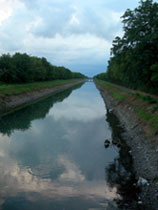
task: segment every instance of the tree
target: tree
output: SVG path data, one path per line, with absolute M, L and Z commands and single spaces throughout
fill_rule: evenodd
M 11 83 L 17 80 L 17 73 L 15 67 L 12 62 L 12 58 L 11 58 L 10 54 L 3 54 L 0 58 L 0 79 L 1 81 Z
M 122 19 L 124 34 L 121 38 L 117 36 L 113 42 L 111 50 L 111 57 L 109 62 L 108 69 L 107 73 L 109 80 L 129 87 L 136 88 L 144 90 L 149 90 L 155 93 L 158 89 L 158 83 L 156 82 L 158 77 L 157 67 L 158 61 L 158 35 L 157 31 L 158 25 L 158 3 L 155 3 L 151 0 L 141 1 L 139 6 L 133 10 L 127 9 L 123 16 L 121 17 Z
M 27 55 L 26 53 L 22 54 L 18 53 L 15 53 L 12 57 L 8 54 L 0 56 L 0 81 L 7 83 L 25 83 L 37 81 L 43 81 L 63 79 L 82 78 L 86 78 L 84 74 L 72 72 L 68 69 L 62 66 L 60 67 L 53 65 L 47 61 L 44 57 L 40 58 Z
M 14 66 L 15 66 L 17 77 L 17 82 L 21 83 L 32 82 L 33 80 L 33 78 L 31 72 L 32 71 L 31 66 L 31 61 L 30 56 L 29 56 L 25 53 L 23 54 L 17 53 L 15 54 L 14 54 L 11 61 Z

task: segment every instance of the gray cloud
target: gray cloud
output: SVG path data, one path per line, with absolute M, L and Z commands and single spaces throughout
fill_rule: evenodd
M 69 36 L 72 34 L 89 34 L 109 40 L 110 40 L 114 34 L 121 29 L 119 19 L 122 13 L 110 10 L 106 8 L 99 8 L 99 10 L 96 9 L 96 5 L 91 4 L 89 5 L 81 3 L 79 4 L 76 0 L 75 2 L 71 1 L 55 1 L 51 2 L 47 0 L 44 2 L 40 0 L 40 8 L 35 0 L 36 4 L 34 3 L 31 8 L 29 3 L 29 8 L 36 14 L 40 21 L 37 25 L 30 28 L 30 32 L 37 36 L 41 36 L 49 38 L 53 37 L 57 34 L 61 34 L 63 36 Z M 28 1 L 27 3 L 26 5 L 28 5 Z
M 44 56 L 51 62 L 56 65 L 63 65 L 78 71 L 78 66 L 82 66 L 81 72 L 88 72 L 92 71 L 91 75 L 95 74 L 99 70 L 95 71 L 93 69 L 100 69 L 99 71 L 105 71 L 106 66 L 103 68 L 109 58 L 111 43 L 115 36 L 122 34 L 122 29 L 120 17 L 127 7 L 136 7 L 138 3 L 138 0 L 130 1 L 120 0 L 119 5 L 117 0 L 100 0 L 99 2 L 92 0 L 83 1 L 77 0 L 29 0 L 11 0 L 6 3 L 6 1 L 2 0 L 0 11 L 0 53 L 13 53 L 17 51 L 22 52 L 26 52 L 32 55 L 39 56 Z

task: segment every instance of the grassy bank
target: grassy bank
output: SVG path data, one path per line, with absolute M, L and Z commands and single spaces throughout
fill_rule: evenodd
M 0 97 L 2 97 L 12 95 L 17 95 L 22 93 L 31 92 L 29 91 L 34 91 L 46 88 L 50 88 L 53 87 L 70 83 L 73 83 L 78 81 L 81 79 L 73 79 L 71 80 L 56 80 L 43 82 L 39 82 L 23 84 L 0 84 Z
M 148 137 L 150 137 L 158 134 L 158 98 L 155 98 L 149 95 L 139 93 L 131 91 L 132 92 L 128 91 L 127 90 L 117 86 L 117 87 L 111 83 L 108 83 L 104 81 L 96 79 L 95 82 L 100 85 L 107 90 L 110 94 L 116 101 L 118 104 L 127 105 L 132 108 L 132 109 L 141 123 L 144 125 L 145 131 L 147 133 Z

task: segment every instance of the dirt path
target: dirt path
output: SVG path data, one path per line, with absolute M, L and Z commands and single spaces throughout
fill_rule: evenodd
M 123 86 L 112 83 L 106 81 L 106 83 L 110 84 L 115 87 L 118 88 L 123 91 L 135 94 L 138 93 L 145 96 L 151 96 L 153 98 L 158 98 L 158 96 L 156 95 L 155 95 L 148 93 L 137 90 L 133 90 L 129 88 L 127 88 Z

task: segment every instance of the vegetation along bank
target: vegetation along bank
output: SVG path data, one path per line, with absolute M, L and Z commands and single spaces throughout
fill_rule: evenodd
M 0 98 L 0 116 L 5 114 L 16 109 L 18 109 L 22 107 L 27 104 L 31 103 L 34 101 L 49 95 L 65 89 L 73 86 L 80 83 L 84 82 L 86 80 L 80 79 L 74 79 L 72 80 L 58 80 L 46 82 L 41 82 L 25 84 L 4 85 L 0 85 L 0 89 L 1 93 Z
M 114 40 L 111 50 L 111 57 L 108 63 L 107 71 L 106 73 L 102 73 L 96 76 L 99 79 L 115 83 L 116 84 L 125 86 L 133 89 L 137 89 L 154 94 L 158 94 L 158 35 L 157 31 L 158 25 L 158 3 L 151 0 L 144 0 L 146 1 L 141 1 L 139 6 L 133 10 L 128 9 L 122 17 L 123 29 L 124 33 L 122 37 L 117 36 Z
M 127 9 L 122 17 L 123 29 L 124 33 L 122 37 L 116 37 L 111 48 L 111 55 L 106 72 L 99 74 L 94 77 L 95 82 L 100 91 L 105 102 L 108 108 L 116 114 L 125 129 L 124 136 L 125 139 L 131 148 L 131 153 L 134 162 L 134 166 L 138 180 L 137 184 L 140 185 L 141 191 L 140 199 L 139 203 L 148 207 L 144 209 L 157 210 L 158 208 L 158 35 L 157 31 L 158 25 L 158 3 L 151 0 L 141 0 L 138 7 L 133 10 Z
M 30 56 L 26 54 L 15 53 L 14 55 L 6 54 L 0 56 L 0 115 L 26 104 L 31 102 L 34 100 L 38 99 L 47 95 L 79 83 L 85 79 L 86 79 L 86 76 L 82 74 L 77 72 L 73 72 L 68 69 L 64 67 L 58 67 L 48 62 L 45 58 L 41 58 Z
M 141 93 L 131 91 L 117 85 L 100 80 L 95 80 L 96 85 L 98 89 L 99 89 L 107 107 L 110 110 L 116 114 L 125 130 L 123 137 L 131 148 L 131 154 L 133 158 L 134 163 L 134 167 L 138 181 L 137 184 L 140 185 L 141 190 L 140 199 L 140 203 L 145 204 L 150 210 L 153 209 L 153 210 L 157 209 L 158 203 L 158 102 L 158 97 L 154 98 L 148 95 Z M 144 183 L 142 181 L 143 179 Z

